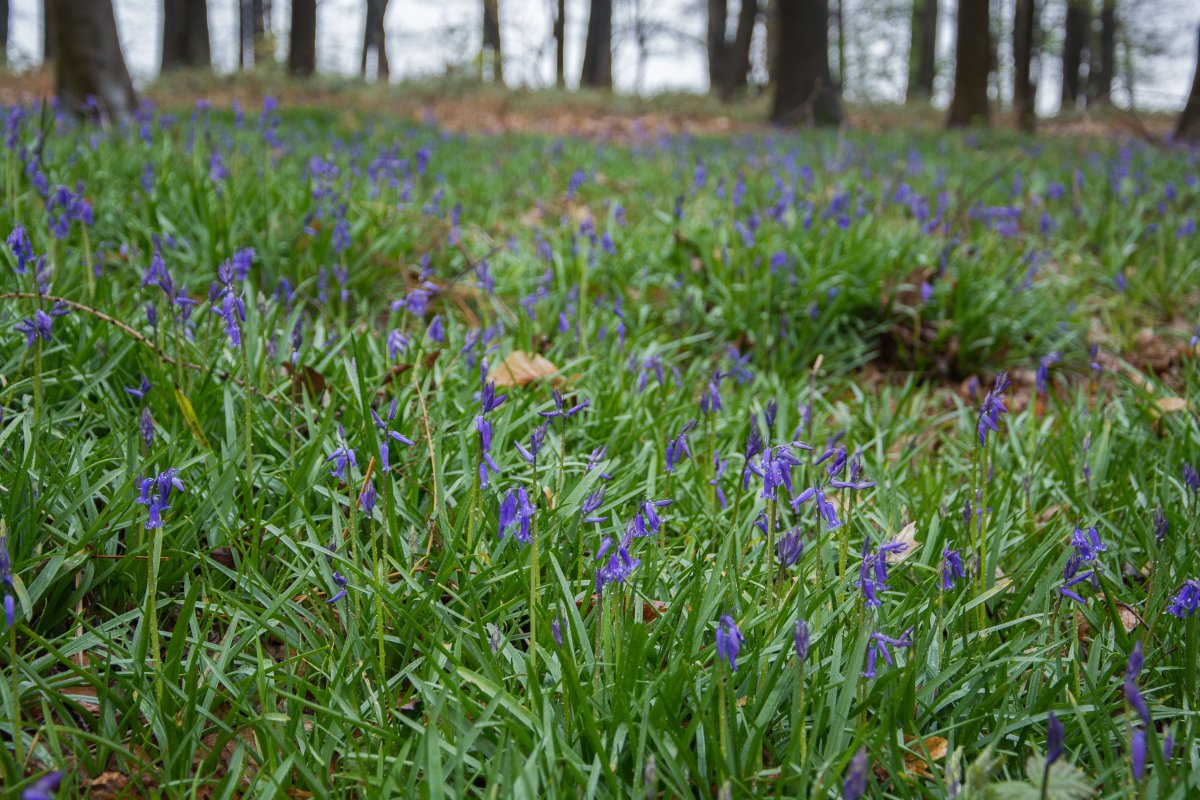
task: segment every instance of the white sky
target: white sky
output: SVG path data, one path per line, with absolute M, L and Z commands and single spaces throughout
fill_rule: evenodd
M 614 79 L 621 92 L 702 91 L 706 86 L 706 68 L 702 45 L 705 24 L 703 0 L 616 0 Z M 391 0 L 385 24 L 393 79 L 442 73 L 456 66 L 469 68 L 480 44 L 481 13 L 479 0 Z M 1136 56 L 1134 90 L 1138 107 L 1169 109 L 1182 108 L 1194 68 L 1196 27 L 1200 22 L 1200 4 L 1193 0 L 1119 0 L 1131 30 L 1141 39 L 1156 38 L 1160 52 Z M 911 0 L 846 0 L 849 95 L 858 100 L 895 101 L 903 98 L 908 42 L 907 10 Z M 553 83 L 553 49 L 550 39 L 551 0 L 500 0 L 506 77 L 510 84 L 545 86 Z M 366 0 L 318 0 L 318 70 L 354 75 L 358 70 Z M 161 4 L 158 0 L 114 0 L 125 57 L 136 81 L 153 78 L 160 60 Z M 17 65 L 37 63 L 41 52 L 41 0 L 11 0 L 9 59 Z M 1046 0 L 1042 24 L 1054 37 L 1047 41 L 1038 100 L 1039 111 L 1051 114 L 1058 106 L 1060 66 L 1056 57 L 1065 0 Z M 209 0 L 210 32 L 216 69 L 228 72 L 236 67 L 236 28 L 238 0 Z M 953 45 L 954 0 L 940 0 L 938 100 L 944 104 L 948 96 Z M 587 0 L 568 0 L 567 70 L 569 83 L 577 80 L 586 26 Z M 630 34 L 638 7 L 643 18 L 674 32 L 653 37 L 638 87 L 638 53 Z M 272 27 L 278 37 L 278 56 L 284 59 L 291 0 L 273 0 Z M 1003 25 L 1011 25 L 1011 0 L 999 0 Z M 1127 98 L 1120 86 L 1117 101 Z

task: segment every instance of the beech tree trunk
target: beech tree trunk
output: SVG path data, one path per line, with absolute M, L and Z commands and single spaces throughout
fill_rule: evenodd
M 565 88 L 565 22 L 566 0 L 557 0 L 556 11 L 553 23 L 553 34 L 555 41 L 555 63 L 556 87 Z
M 376 53 L 377 75 L 377 80 L 386 81 L 390 74 L 390 70 L 386 50 L 386 36 L 384 22 L 388 0 L 367 0 L 367 10 L 361 61 L 360 68 L 360 74 L 366 78 L 368 63 L 368 55 L 372 50 Z
M 53 21 L 56 95 L 63 106 L 76 115 L 97 118 L 102 114 L 113 124 L 121 124 L 130 119 L 137 103 L 136 95 L 122 54 L 111 0 L 49 0 L 50 17 Z
M 0 64 L 8 64 L 7 52 L 9 33 L 9 0 L 0 0 Z
M 828 48 L 829 14 L 828 0 L 778 0 L 779 47 L 774 71 L 776 75 L 771 121 L 776 124 L 838 125 L 842 120 L 839 89 L 831 79 Z
M 292 0 L 291 9 L 291 20 L 289 36 L 288 73 L 296 77 L 308 77 L 315 73 L 316 65 L 316 0 Z
M 1063 110 L 1076 110 L 1082 93 L 1080 73 L 1084 60 L 1090 13 L 1086 0 L 1068 0 L 1062 56 L 1062 98 L 1061 103 Z
M 491 78 L 496 84 L 504 84 L 503 71 L 499 9 L 499 0 L 483 0 L 483 64 L 486 68 L 490 51 L 492 73 Z
M 906 102 L 928 101 L 932 97 L 934 80 L 936 73 L 936 44 L 938 9 L 938 0 L 914 0 L 913 5 L 910 44 L 909 69 Z
M 708 14 L 707 49 L 709 70 L 710 90 L 718 94 L 722 100 L 729 101 L 747 86 L 750 72 L 750 48 L 759 10 L 758 0 L 742 0 L 739 10 L 737 24 L 732 41 L 727 38 L 727 22 L 728 6 L 726 0 L 708 0 Z
M 779 47 L 778 4 L 779 0 L 766 0 L 764 12 L 764 25 L 766 33 L 765 40 L 765 62 L 768 85 L 773 86 L 775 81 L 776 63 L 778 57 Z
M 955 77 L 952 98 L 946 125 L 951 128 L 972 125 L 988 125 L 989 118 L 988 82 L 992 59 L 992 50 L 989 23 L 989 0 L 960 0 L 957 20 Z
M 589 17 L 580 82 L 581 86 L 596 88 L 612 89 L 612 0 L 591 0 Z
M 248 66 L 253 67 L 260 59 L 265 57 L 266 11 L 264 0 L 239 0 L 239 68 L 244 70 Z
M 1028 132 L 1033 132 L 1036 122 L 1036 82 L 1032 70 L 1035 45 L 1035 36 L 1037 13 L 1035 0 L 1017 0 L 1014 19 L 1013 39 L 1014 69 L 1013 108 L 1019 129 Z
M 161 70 L 165 72 L 178 68 L 211 69 L 211 61 L 207 0 L 163 0 L 163 32 Z
M 1200 33 L 1198 33 L 1197 42 L 1197 62 L 1190 93 L 1186 104 L 1178 120 L 1174 136 L 1181 141 L 1200 142 Z
M 43 38 L 43 64 L 51 64 L 54 60 L 54 42 L 55 38 L 54 27 L 54 16 L 51 4 L 52 0 L 42 0 Z
M 1117 21 L 1116 16 L 1116 0 L 1103 0 L 1100 17 L 1100 27 L 1098 33 L 1098 45 L 1092 48 L 1091 66 L 1088 79 L 1088 103 L 1110 104 L 1112 88 L 1115 75 L 1115 67 L 1116 51 L 1115 46 Z

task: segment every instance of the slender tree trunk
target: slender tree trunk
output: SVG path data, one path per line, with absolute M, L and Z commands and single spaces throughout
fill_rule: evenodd
M 0 0 L 0 64 L 8 64 L 7 52 L 9 33 L 9 0 Z
M 51 6 L 52 0 L 42 0 L 43 38 L 43 64 L 51 64 L 54 60 L 54 45 L 55 41 L 54 20 L 54 14 Z
M 165 72 L 180 68 L 211 69 L 211 57 L 209 36 L 207 0 L 163 0 L 163 29 L 161 71 Z
M 580 81 L 581 86 L 596 88 L 612 89 L 612 0 L 591 0 L 585 48 Z
M 992 56 L 989 16 L 989 0 L 960 0 L 957 20 L 955 78 L 952 98 L 946 125 L 950 128 L 976 124 L 988 125 L 989 119 L 988 79 L 991 68 Z
M 560 88 L 565 88 L 565 22 L 566 0 L 557 0 L 556 11 L 553 24 L 553 33 L 555 41 L 555 65 L 556 85 Z
M 1200 142 L 1200 35 L 1197 37 L 1197 62 L 1190 93 L 1186 104 L 1178 120 L 1175 133 L 1177 139 L 1193 142 Z
M 748 87 L 751 64 L 751 48 L 753 36 L 759 13 L 759 0 L 742 0 L 735 37 L 731 47 L 728 70 L 725 83 L 722 89 L 722 99 L 729 101 Z
M 486 57 L 490 50 L 492 73 L 491 78 L 496 84 L 504 84 L 499 11 L 499 0 L 483 0 L 483 48 L 484 62 L 488 61 Z
M 726 31 L 728 9 L 727 0 L 707 0 L 707 21 L 706 44 L 709 84 L 710 90 L 715 92 L 725 85 L 725 77 L 727 70 Z
M 837 62 L 838 66 L 837 83 L 843 91 L 848 84 L 847 75 L 846 40 L 846 32 L 844 6 L 845 0 L 837 0 L 836 14 L 837 40 Z
M 775 81 L 776 63 L 779 50 L 778 0 L 767 0 L 765 11 L 765 62 L 768 85 L 774 86 Z
M 1083 64 L 1089 24 L 1089 10 L 1086 0 L 1068 0 L 1062 58 L 1062 71 L 1063 75 L 1061 104 L 1063 110 L 1076 110 L 1081 95 L 1080 71 Z
M 367 9 L 360 72 L 363 77 L 367 76 L 368 55 L 373 49 L 376 54 L 377 72 L 377 80 L 386 81 L 390 74 L 389 65 L 386 50 L 386 35 L 384 21 L 387 8 L 388 0 L 367 0 Z
M 778 0 L 779 48 L 773 70 L 776 76 L 771 121 L 777 124 L 839 125 L 842 120 L 840 97 L 837 85 L 831 80 L 828 49 L 829 21 L 828 0 Z
M 53 20 L 56 85 L 56 95 L 65 108 L 80 116 L 98 117 L 102 111 L 113 124 L 122 124 L 132 116 L 137 100 L 122 54 L 111 0 L 50 0 L 49 9 Z
M 1013 108 L 1019 129 L 1028 132 L 1033 132 L 1036 122 L 1036 82 L 1033 75 L 1033 64 L 1037 13 L 1035 0 L 1017 0 L 1014 17 L 1013 48 L 1015 72 L 1013 94 Z
M 317 18 L 316 0 L 291 0 L 291 22 L 289 36 L 288 73 L 296 77 L 310 77 L 316 70 L 316 26 Z
M 932 97 L 934 80 L 936 73 L 936 44 L 938 9 L 938 0 L 914 0 L 913 4 L 908 83 L 905 102 L 926 102 Z
M 1115 73 L 1116 51 L 1116 0 L 1103 0 L 1100 17 L 1100 27 L 1098 33 L 1098 44 L 1093 48 L 1088 83 L 1088 101 L 1106 105 L 1111 104 L 1111 94 Z

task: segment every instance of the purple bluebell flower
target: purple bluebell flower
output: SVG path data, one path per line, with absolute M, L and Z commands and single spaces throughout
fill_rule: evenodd
M 17 261 L 16 272 L 22 275 L 26 273 L 26 266 L 32 258 L 33 254 L 31 245 L 24 227 L 18 224 L 13 229 L 6 240 L 6 244 L 10 249 Z
M 794 649 L 797 657 L 802 665 L 807 661 L 810 647 L 810 631 L 807 622 L 802 619 L 798 619 L 794 625 L 793 639 Z
M 490 452 L 493 435 L 493 425 L 480 414 L 475 421 L 480 443 L 481 460 L 478 469 L 481 488 L 486 488 L 488 484 L 488 469 L 497 474 L 501 472 Z
M 866 792 L 866 783 L 870 766 L 868 755 L 866 748 L 862 746 L 853 757 L 847 770 L 843 785 L 843 800 L 860 800 Z
M 744 453 L 744 464 L 742 474 L 743 491 L 748 488 L 752 471 L 751 465 L 754 458 L 763 452 L 764 443 L 756 420 L 752 416 L 750 430 Z
M 590 399 L 584 399 L 569 409 L 566 409 L 563 395 L 555 388 L 552 393 L 552 398 L 555 405 L 555 410 L 551 411 L 541 411 L 537 413 L 544 418 L 561 418 L 566 419 L 582 411 L 590 405 Z
M 599 446 L 593 450 L 589 458 L 586 470 L 589 472 L 597 468 L 602 461 L 604 460 L 607 448 L 606 446 Z M 612 480 L 612 476 L 602 472 L 598 476 L 604 480 Z
M 977 431 L 981 447 L 986 445 L 988 432 L 998 432 L 997 424 L 1001 414 L 1007 413 L 1007 408 L 1004 403 L 1004 394 L 1010 386 L 1007 372 L 1002 372 L 996 377 L 993 387 L 986 396 L 981 407 L 977 423 Z
M 943 551 L 941 573 L 941 587 L 943 591 L 948 591 L 954 588 L 958 580 L 965 578 L 965 570 L 960 549 L 951 549 L 948 544 Z
M 828 461 L 830 462 L 826 469 L 827 473 L 830 477 L 836 477 L 841 474 L 847 462 L 847 452 L 845 447 L 839 444 L 835 443 L 830 445 L 822 455 L 815 460 L 814 465 L 820 465 Z
M 552 634 L 557 646 L 562 647 L 563 641 L 562 633 L 559 618 L 556 616 L 551 625 L 552 630 Z
M 1139 640 L 1135 645 L 1128 658 L 1123 690 L 1126 701 L 1138 714 L 1145 725 L 1151 725 L 1151 719 L 1148 707 L 1136 684 L 1136 679 L 1142 670 L 1144 663 L 1142 644 Z
M 841 525 L 841 521 L 837 518 L 836 510 L 828 500 L 821 486 L 816 484 L 793 498 L 790 503 L 793 509 L 798 511 L 799 506 L 815 498 L 818 515 L 826 522 L 828 529 L 833 529 Z
M 881 655 L 888 666 L 894 666 L 894 657 L 890 648 L 907 648 L 912 646 L 911 636 L 912 628 L 910 627 L 898 638 L 889 637 L 881 632 L 872 633 L 867 656 L 867 668 L 861 675 L 867 678 L 874 678 L 876 674 L 876 662 L 877 656 Z
M 518 440 L 514 442 L 524 460 L 531 465 L 536 466 L 536 459 L 547 433 L 549 423 L 547 421 L 536 427 L 530 438 L 530 445 L 527 450 Z
M 1182 465 L 1182 474 L 1185 487 L 1191 491 L 1194 501 L 1200 493 L 1200 472 L 1189 463 L 1185 462 Z
M 326 462 L 334 462 L 334 467 L 329 474 L 342 480 L 348 480 L 346 473 L 346 467 L 357 467 L 355 451 L 347 446 L 344 436 L 344 431 L 339 423 L 339 446 L 327 457 Z
M 163 527 L 162 513 L 168 511 L 170 498 L 173 491 L 184 492 L 184 486 L 176 468 L 168 468 L 153 478 L 148 477 L 140 479 L 137 484 L 139 493 L 134 503 L 148 506 L 149 517 L 144 529 L 149 530 Z
M 1049 711 L 1047 721 L 1047 750 L 1045 766 L 1047 773 L 1050 766 L 1060 759 L 1064 751 L 1064 726 L 1053 711 Z
M 589 494 L 582 505 L 581 511 L 582 521 L 585 523 L 601 523 L 607 520 L 607 517 L 599 516 L 594 516 L 594 512 L 598 510 L 603 502 L 607 487 L 601 486 L 601 488 Z
M 1061 354 L 1056 351 L 1052 351 L 1040 359 L 1036 375 L 1036 384 L 1037 392 L 1043 395 L 1047 394 L 1049 387 L 1049 374 L 1050 366 L 1061 361 Z
M 714 413 L 722 408 L 722 401 L 720 393 L 720 381 L 724 375 L 718 371 L 712 374 L 701 395 L 700 403 L 700 407 L 702 414 Z
M 1161 504 L 1156 509 L 1152 516 L 1152 523 L 1157 545 L 1162 545 L 1169 531 L 1169 523 Z
M 140 399 L 144 399 L 151 389 L 151 385 L 146 376 L 142 373 L 141 378 L 141 382 L 138 388 L 128 387 L 124 387 L 124 391 L 136 398 Z
M 809 446 L 801 442 L 793 442 L 772 447 L 766 447 L 757 463 L 750 462 L 750 470 L 763 480 L 763 488 L 759 496 L 765 499 L 777 499 L 779 489 L 783 489 L 790 494 L 793 488 L 791 476 L 792 467 L 801 465 L 801 461 L 791 452 L 791 448 L 810 450 Z
M 21 800 L 52 800 L 59 789 L 63 779 L 63 773 L 59 771 L 52 771 L 40 777 L 22 792 Z
M 359 497 L 359 506 L 369 518 L 372 515 L 377 502 L 378 494 L 374 484 L 373 480 L 368 480 Z
M 1181 619 L 1195 617 L 1200 607 L 1200 580 L 1190 579 L 1183 584 L 1172 598 L 1167 612 Z
M 443 319 L 441 315 L 435 315 L 428 326 L 427 335 L 432 341 L 443 344 L 446 340 L 446 333 Z
M 327 606 L 333 604 L 347 596 L 348 592 L 347 586 L 348 582 L 346 578 L 337 571 L 333 571 L 332 577 L 334 584 L 338 587 L 338 591 L 329 598 L 326 602 Z
M 387 348 L 390 360 L 395 360 L 399 354 L 404 352 L 407 348 L 410 342 L 409 338 L 398 329 L 393 329 L 389 334 L 387 338 Z
M 677 465 L 686 459 L 692 456 L 687 440 L 688 436 L 698 423 L 694 420 L 689 420 L 675 437 L 668 440 L 665 453 L 666 465 L 666 473 L 674 473 Z
M 713 457 L 715 474 L 713 478 L 708 481 L 709 485 L 713 486 L 722 510 L 726 509 L 727 505 L 725 493 L 720 486 L 720 481 L 727 469 L 729 463 L 727 459 L 721 459 L 719 453 L 714 452 Z
M 531 503 L 527 491 L 523 486 L 509 491 L 502 502 L 500 510 L 498 536 L 503 539 L 506 530 L 516 524 L 517 529 L 514 535 L 518 542 L 528 544 L 531 540 L 531 525 L 535 508 Z
M 15 624 L 15 591 L 11 568 L 11 562 L 7 544 L 7 535 L 0 536 L 0 589 L 4 595 L 4 610 L 6 626 L 11 627 Z
M 51 340 L 51 333 L 52 317 L 38 308 L 32 317 L 21 321 L 14 326 L 15 330 L 26 335 L 27 347 L 33 347 L 36 340 L 40 338 L 47 342 Z
M 495 388 L 495 383 L 492 381 L 487 381 L 484 385 L 480 397 L 482 414 L 487 414 L 501 406 L 506 400 L 506 395 L 496 395 Z
M 389 425 L 395 419 L 397 412 L 397 398 L 392 399 L 386 423 L 372 408 L 370 411 L 373 421 L 377 428 L 384 432 L 383 439 L 380 445 L 380 457 L 382 469 L 386 472 L 390 468 L 389 455 L 389 439 L 411 447 L 415 446 L 415 442 L 409 438 L 395 431 L 390 430 Z
M 153 419 L 150 411 L 148 407 L 143 407 L 140 415 L 139 426 L 142 439 L 147 450 L 152 446 L 154 431 Z
M 244 302 L 241 297 L 236 295 L 232 282 L 226 282 L 219 295 L 219 306 L 214 305 L 212 309 L 225 323 L 226 331 L 232 347 L 241 347 L 241 325 L 245 320 Z
M 727 661 L 733 671 L 737 672 L 737 657 L 745 640 L 732 617 L 726 614 L 721 616 L 716 630 L 716 642 L 718 657 Z
M 636 567 L 640 565 L 640 559 L 633 558 L 629 553 L 630 539 L 627 535 L 618 545 L 615 552 L 608 556 L 606 563 L 597 569 L 596 576 L 596 591 L 601 594 L 607 585 L 626 581 Z M 605 537 L 596 555 L 596 561 L 603 560 L 613 544 L 613 538 Z
M 651 535 L 659 531 L 663 521 L 656 510 L 670 505 L 675 501 L 669 499 L 648 500 L 641 503 L 633 519 L 627 527 L 626 533 L 627 537 L 639 538 Z
M 1136 781 L 1141 781 L 1144 775 L 1147 754 L 1146 731 L 1140 727 L 1135 727 L 1131 734 L 1131 745 L 1130 754 L 1132 775 Z
M 801 538 L 799 526 L 784 534 L 775 545 L 776 555 L 782 569 L 787 569 L 798 562 L 804 550 L 804 544 Z
M 1089 527 L 1087 530 L 1076 528 L 1072 536 L 1072 544 L 1082 562 L 1094 561 L 1100 553 L 1107 550 L 1107 546 L 1099 537 L 1098 530 L 1094 527 Z
M 1163 748 L 1163 757 L 1165 761 L 1171 760 L 1174 751 L 1175 743 L 1175 739 L 1172 731 L 1168 731 L 1164 737 Z

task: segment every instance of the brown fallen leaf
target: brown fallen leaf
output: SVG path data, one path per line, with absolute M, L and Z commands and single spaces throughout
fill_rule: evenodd
M 512 352 L 500 362 L 492 366 L 488 379 L 494 381 L 497 386 L 523 386 L 541 378 L 555 376 L 558 372 L 557 366 L 539 354 L 530 354 L 524 351 L 518 350 Z
M 1159 399 L 1154 403 L 1160 413 L 1170 413 L 1182 411 L 1187 408 L 1187 402 L 1185 398 L 1177 397 L 1164 397 Z
M 905 744 L 911 748 L 913 752 L 906 753 L 904 757 L 905 772 L 909 775 L 930 779 L 934 777 L 930 769 L 934 762 L 941 760 L 946 756 L 948 749 L 948 742 L 945 738 L 937 736 L 926 737 L 920 744 L 916 738 L 905 734 Z
M 129 777 L 119 772 L 111 771 L 105 772 L 90 780 L 87 795 L 92 800 L 114 800 L 134 796 L 126 791 L 129 783 Z
M 921 543 L 917 541 L 915 537 L 916 529 L 916 522 L 911 522 L 895 535 L 893 541 L 905 544 L 907 546 L 901 551 L 897 552 L 893 551 L 889 551 L 886 557 L 889 564 L 894 564 L 899 563 L 906 559 L 920 547 Z

